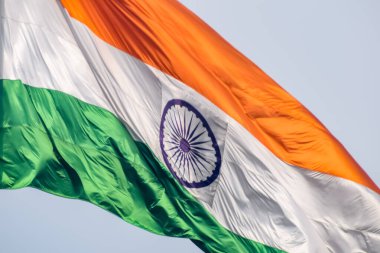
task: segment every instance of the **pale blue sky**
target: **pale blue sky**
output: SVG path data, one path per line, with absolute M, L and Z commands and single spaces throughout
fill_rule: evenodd
M 226 0 L 183 0 L 182 2 L 202 18 L 311 110 L 344 145 L 379 186 L 380 182 L 380 171 L 378 167 L 380 156 L 380 98 L 380 0 L 325 0 L 313 1 L 291 0 L 287 1 L 245 0 L 236 1 Z M 130 225 L 118 218 L 92 205 L 79 201 L 63 199 L 31 189 L 14 191 L 0 191 L 0 252 L 9 253 L 59 253 L 63 252 L 80 253 L 173 252 L 187 253 L 200 252 L 189 240 L 175 239 L 153 235 Z

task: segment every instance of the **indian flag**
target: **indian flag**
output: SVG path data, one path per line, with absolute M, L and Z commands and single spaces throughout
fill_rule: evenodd
M 205 252 L 380 252 L 380 190 L 343 147 L 310 112 L 253 63 L 235 49 L 197 17 L 175 0 L 0 0 L 0 189 L 15 189 L 29 186 L 63 197 L 85 200 L 113 213 L 127 222 L 160 235 L 189 238 Z

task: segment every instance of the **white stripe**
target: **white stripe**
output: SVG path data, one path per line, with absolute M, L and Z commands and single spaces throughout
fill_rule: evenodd
M 21 79 L 23 82 L 34 86 L 58 90 L 72 95 L 86 102 L 108 109 L 120 118 L 134 134 L 136 138 L 148 144 L 158 157 L 162 158 L 158 137 L 162 108 L 171 98 L 181 98 L 195 105 L 208 120 L 222 149 L 223 159 L 220 178 L 212 184 L 200 190 L 189 189 L 205 206 L 223 226 L 236 233 L 250 239 L 292 252 L 377 252 L 380 247 L 380 196 L 365 187 L 347 180 L 287 165 L 275 156 L 239 124 L 203 97 L 179 81 L 143 63 L 100 40 L 83 25 L 74 20 L 70 21 L 70 27 L 57 3 L 50 0 L 28 1 L 0 0 L 2 21 L 1 26 L 0 51 L 2 56 L 0 64 L 0 77 L 6 79 Z

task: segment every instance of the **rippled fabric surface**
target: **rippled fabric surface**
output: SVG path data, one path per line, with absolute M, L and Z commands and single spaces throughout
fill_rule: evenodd
M 157 234 L 189 238 L 206 252 L 245 252 L 282 252 L 277 250 L 243 238 L 232 233 L 225 229 L 187 192 L 175 180 L 170 173 L 155 157 L 147 146 L 134 140 L 118 119 L 106 110 L 84 103 L 70 96 L 59 92 L 35 88 L 23 84 L 19 81 L 0 80 L 0 105 L 2 109 L 0 115 L 0 189 L 14 189 L 29 186 L 60 196 L 85 200 L 113 213 L 128 222 Z

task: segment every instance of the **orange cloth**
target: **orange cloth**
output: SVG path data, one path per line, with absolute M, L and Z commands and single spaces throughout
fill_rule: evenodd
M 242 125 L 276 155 L 286 163 L 303 168 L 344 178 L 366 186 L 379 194 L 380 190 L 344 148 L 310 112 L 253 63 L 235 49 L 219 35 L 195 15 L 178 2 L 173 0 L 106 0 L 61 0 L 64 6 L 72 17 L 87 25 L 95 34 L 108 43 L 152 66 L 176 78 L 203 95 Z

